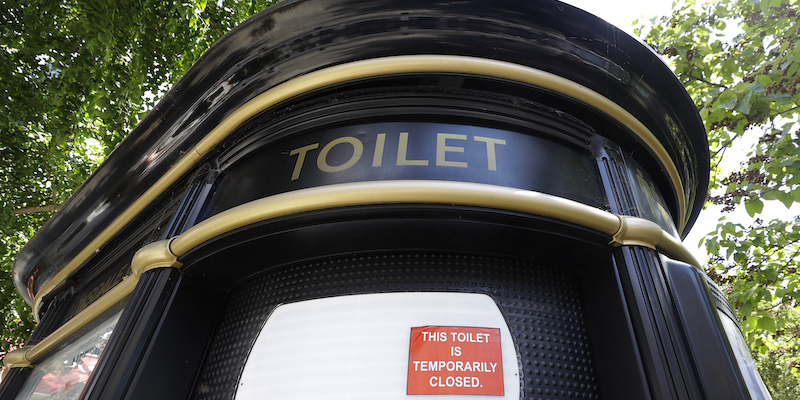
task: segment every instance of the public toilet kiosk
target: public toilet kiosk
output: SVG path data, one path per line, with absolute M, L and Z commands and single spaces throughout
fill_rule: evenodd
M 557 1 L 300 0 L 283 2 L 253 17 L 223 37 L 191 69 L 20 253 L 13 270 L 16 284 L 40 323 L 25 346 L 7 355 L 0 399 L 479 399 L 769 399 L 748 353 L 731 307 L 680 241 L 694 222 L 706 196 L 710 156 L 702 121 L 684 88 L 659 57 L 641 43 L 594 16 Z

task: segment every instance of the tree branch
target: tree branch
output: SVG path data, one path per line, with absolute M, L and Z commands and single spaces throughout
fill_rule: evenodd
M 690 73 L 686 75 L 688 76 L 688 78 L 707 84 L 713 86 L 721 88 L 728 89 L 728 87 L 724 85 L 711 82 L 699 77 L 694 76 L 694 75 Z
M 14 209 L 14 213 L 19 215 L 24 214 L 46 212 L 56 211 L 60 208 L 61 204 L 48 204 L 50 205 L 31 207 L 25 207 L 15 210 Z
M 781 112 L 776 112 L 769 116 L 768 118 L 774 118 L 774 117 L 783 115 L 783 114 L 791 112 L 800 108 L 800 106 L 795 106 L 791 108 Z

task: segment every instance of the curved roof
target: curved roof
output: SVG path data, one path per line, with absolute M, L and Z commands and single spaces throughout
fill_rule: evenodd
M 709 156 L 705 130 L 691 99 L 676 77 L 654 52 L 641 42 L 595 16 L 558 1 L 481 0 L 452 2 L 409 0 L 304 0 L 283 2 L 251 18 L 224 36 L 200 59 L 19 254 L 13 269 L 14 282 L 28 303 L 47 285 L 60 285 L 52 279 L 69 264 L 75 271 L 91 256 L 78 256 L 95 252 L 100 245 L 95 238 L 115 225 L 115 220 L 232 111 L 272 87 L 320 69 L 349 62 L 382 57 L 421 54 L 469 56 L 514 63 L 558 75 L 603 95 L 642 122 L 659 140 L 678 169 L 687 212 L 684 221 L 675 221 L 685 234 L 702 207 L 707 189 Z

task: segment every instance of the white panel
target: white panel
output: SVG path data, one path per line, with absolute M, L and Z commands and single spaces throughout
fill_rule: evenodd
M 494 301 L 488 295 L 464 293 L 384 293 L 335 297 L 288 304 L 277 307 L 267 321 L 252 349 L 243 371 L 236 396 L 237 400 L 272 398 L 290 399 L 394 399 L 410 397 L 421 400 L 432 398 L 452 400 L 463 399 L 475 399 L 476 395 L 406 395 L 409 355 L 410 328 L 424 326 L 445 326 L 499 328 L 501 333 L 504 396 L 490 396 L 494 398 L 519 399 L 520 380 L 516 349 L 505 320 Z

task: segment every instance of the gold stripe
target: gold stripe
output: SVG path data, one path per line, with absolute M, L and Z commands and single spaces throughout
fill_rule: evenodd
M 164 240 L 151 243 L 140 248 L 135 254 L 131 263 L 132 274 L 126 277 L 117 285 L 37 344 L 32 346 L 25 346 L 7 353 L 3 360 L 4 366 L 8 368 L 29 367 L 34 362 L 53 349 L 131 294 L 137 285 L 142 273 L 151 269 L 166 267 L 177 267 L 181 266 L 169 252 L 169 240 Z
M 670 257 L 700 267 L 698 263 L 682 243 L 651 221 L 635 217 L 617 215 L 574 201 L 546 194 L 503 186 L 464 182 L 409 180 L 395 180 L 338 184 L 291 191 L 257 200 L 232 208 L 201 222 L 173 239 L 154 242 L 143 247 L 135 254 L 131 263 L 132 274 L 110 291 L 35 346 L 21 348 L 9 353 L 4 360 L 7 368 L 26 367 L 133 292 L 142 272 L 157 268 L 180 268 L 178 257 L 222 235 L 242 227 L 280 217 L 310 211 L 352 206 L 386 204 L 435 204 L 473 206 L 522 212 L 551 218 L 579 225 L 610 235 L 614 246 L 643 246 L 658 250 Z
M 34 298 L 33 311 L 37 321 L 42 298 L 60 285 L 80 267 L 85 261 L 193 166 L 197 161 L 244 122 L 270 107 L 298 95 L 327 86 L 363 78 L 406 73 L 457 73 L 500 78 L 525 83 L 554 91 L 573 98 L 597 109 L 622 123 L 647 144 L 664 166 L 678 195 L 680 230 L 684 229 L 686 212 L 683 188 L 677 169 L 665 149 L 651 131 L 626 110 L 600 94 L 579 84 L 551 73 L 511 63 L 474 57 L 434 55 L 409 55 L 364 60 L 338 65 L 309 73 L 278 85 L 257 96 L 234 111 L 209 133 L 185 156 L 119 216 L 85 248 L 40 289 Z
M 464 182 L 438 181 L 414 181 L 392 180 L 338 184 L 316 187 L 279 194 L 250 202 L 222 212 L 192 227 L 173 240 L 170 249 L 173 254 L 180 256 L 197 246 L 220 235 L 246 225 L 279 217 L 315 210 L 361 205 L 414 203 L 447 204 L 485 207 L 522 212 L 549 217 L 582 225 L 601 232 L 615 233 L 620 225 L 619 217 L 587 205 L 551 195 L 502 186 Z
M 8 353 L 4 360 L 4 365 L 9 368 L 28 366 L 53 349 L 111 308 L 133 292 L 138 282 L 138 276 L 129 276 L 86 308 L 64 324 L 40 342 L 32 346 L 26 346 Z
M 664 230 L 655 222 L 637 217 L 616 215 L 620 218 L 621 224 L 619 230 L 613 235 L 614 239 L 613 242 L 617 245 L 633 245 L 643 246 L 656 249 L 673 259 L 685 262 L 694 266 L 700 269 L 700 264 L 682 242 Z
M 201 222 L 171 240 L 168 253 L 177 257 L 227 232 L 255 223 L 308 211 L 362 205 L 416 203 L 473 206 L 515 211 L 552 218 L 586 227 L 612 236 L 614 245 L 638 245 L 660 250 L 670 257 L 698 266 L 697 262 L 678 240 L 667 233 L 654 222 L 634 217 L 617 215 L 574 201 L 559 197 L 526 190 L 494 185 L 465 182 L 410 180 L 392 180 L 387 181 L 359 182 L 321 186 L 279 194 L 257 200 L 229 209 Z
M 131 268 L 133 276 L 137 279 L 143 273 L 149 270 L 159 268 L 179 268 L 182 264 L 177 261 L 177 256 L 171 252 L 170 247 L 171 240 L 162 240 L 145 245 L 136 252 L 131 262 Z

